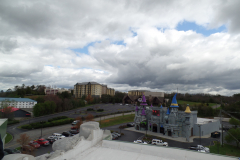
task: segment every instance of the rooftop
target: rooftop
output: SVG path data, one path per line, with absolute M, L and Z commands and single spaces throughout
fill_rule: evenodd
M 27 98 L 12 98 L 6 97 L 2 97 L 1 96 L 0 101 L 9 101 L 22 102 L 37 102 L 37 101 Z
M 197 124 L 205 124 L 210 123 L 218 121 L 214 119 L 200 118 L 197 118 Z

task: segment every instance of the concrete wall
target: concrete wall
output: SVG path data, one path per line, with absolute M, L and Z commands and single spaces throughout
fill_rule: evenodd
M 217 122 L 212 122 L 205 124 L 201 124 L 201 130 L 200 128 L 201 132 L 201 136 L 207 135 L 212 133 L 210 132 L 219 131 L 220 125 L 220 121 L 215 121 Z M 195 136 L 199 136 L 199 129 L 198 124 L 194 124 L 193 129 L 193 135 Z
M 207 153 L 201 153 L 194 151 L 167 147 L 163 147 L 148 145 L 144 145 L 131 143 L 115 141 L 111 141 L 103 140 L 102 145 L 102 146 L 106 148 L 110 148 L 116 150 L 123 150 L 123 151 L 139 153 L 139 159 L 140 159 L 145 156 L 141 155 L 143 154 L 147 155 L 156 156 L 160 158 L 158 159 L 163 159 L 182 160 L 236 160 L 236 157 L 225 156 L 221 156 L 213 154 Z

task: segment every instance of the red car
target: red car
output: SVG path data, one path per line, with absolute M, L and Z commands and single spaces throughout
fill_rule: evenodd
M 36 142 L 32 141 L 30 141 L 28 145 L 29 145 L 35 148 L 39 148 L 40 146 L 41 145 Z
M 72 128 L 71 126 L 71 130 L 78 130 L 77 126 L 73 126 Z
M 39 139 L 34 141 L 41 145 L 49 145 L 49 141 L 48 141 L 43 138 Z

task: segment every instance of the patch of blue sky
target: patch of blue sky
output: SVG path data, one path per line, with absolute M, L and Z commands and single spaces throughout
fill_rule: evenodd
M 46 66 L 53 67 L 53 65 L 44 65 Z
M 134 28 L 130 27 L 129 29 L 133 35 L 132 37 L 133 37 L 137 36 L 137 32 L 134 31 Z
M 114 41 L 110 43 L 113 44 L 118 45 L 122 45 L 126 46 L 126 42 L 125 44 L 123 40 L 121 41 Z
M 211 34 L 227 31 L 226 26 L 224 25 L 217 28 L 211 29 L 207 29 L 206 27 L 199 25 L 198 26 L 195 22 L 184 21 L 180 23 L 179 23 L 176 28 L 179 31 L 186 31 L 191 30 L 197 32 L 195 33 L 199 33 L 205 36 L 210 36 Z
M 95 42 L 92 42 L 88 44 L 81 48 L 70 48 L 70 50 L 74 51 L 77 56 L 80 56 L 80 54 L 78 53 L 85 54 L 89 55 L 88 47 L 89 49 L 89 47 L 94 45 L 95 43 L 99 43 L 99 41 Z

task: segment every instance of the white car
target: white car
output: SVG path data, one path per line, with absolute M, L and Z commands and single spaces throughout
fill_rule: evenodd
M 156 139 L 152 139 L 152 144 L 155 145 L 164 146 L 168 146 L 168 143 L 166 142 L 161 141 L 163 140 Z
M 66 137 L 61 134 L 57 133 L 53 133 L 52 135 L 53 137 L 57 137 L 59 139 L 65 138 Z
M 147 143 L 141 140 L 138 140 L 134 141 L 134 143 L 147 144 Z
M 120 136 L 122 135 L 116 132 L 111 133 L 114 134 L 118 136 L 118 137 L 122 137 Z
M 120 105 L 122 105 L 121 103 Z
M 127 105 L 129 104 L 124 104 Z

